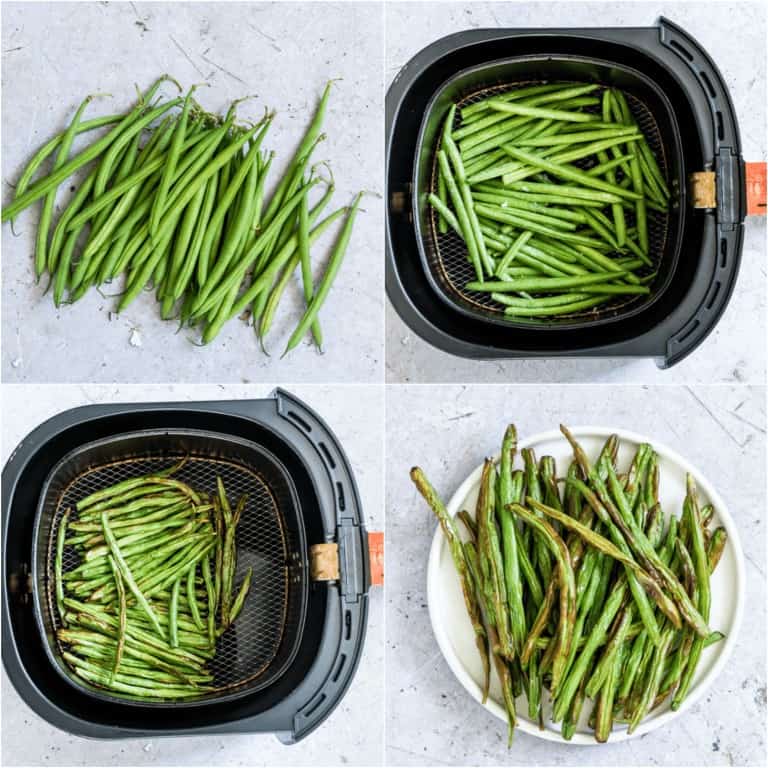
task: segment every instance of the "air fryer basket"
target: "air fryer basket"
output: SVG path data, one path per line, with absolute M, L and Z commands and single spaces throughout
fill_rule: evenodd
M 62 412 L 28 433 L 11 454 L 2 472 L 2 598 L 0 612 L 3 665 L 8 678 L 24 702 L 42 719 L 70 733 L 93 738 L 153 737 L 186 734 L 272 733 L 285 743 L 297 742 L 318 727 L 338 705 L 351 681 L 362 653 L 366 629 L 371 568 L 361 502 L 349 461 L 335 435 L 313 410 L 286 391 L 278 390 L 264 399 L 176 403 L 139 403 L 91 405 Z M 213 668 L 217 691 L 198 700 L 163 704 L 122 698 L 72 679 L 53 634 L 58 619 L 50 597 L 50 547 L 62 509 L 99 484 L 167 465 L 185 455 L 190 459 L 178 476 L 210 491 L 216 472 L 223 476 L 229 495 L 248 491 L 250 499 L 238 526 L 238 580 L 249 565 L 254 565 L 254 582 L 236 624 L 222 636 Z
M 654 83 L 637 70 L 591 57 L 543 55 L 513 57 L 465 69 L 449 79 L 436 92 L 425 112 L 416 149 L 413 188 L 414 217 L 422 262 L 438 297 L 465 314 L 508 326 L 522 325 L 533 326 L 549 325 L 583 327 L 625 318 L 649 306 L 663 292 L 675 268 L 678 250 L 680 193 L 684 192 L 679 133 L 669 101 Z M 621 89 L 673 193 L 670 211 L 662 212 L 648 209 L 648 222 L 651 265 L 637 274 L 656 274 L 648 296 L 619 296 L 597 308 L 549 319 L 511 319 L 504 315 L 504 307 L 487 293 L 467 291 L 464 285 L 475 278 L 464 242 L 453 230 L 439 235 L 435 210 L 428 204 L 427 193 L 437 191 L 437 154 L 444 117 L 453 102 L 460 108 L 510 89 L 552 82 L 588 83 Z M 594 162 L 586 159 L 577 164 L 586 171 Z M 634 226 L 634 214 L 627 213 L 628 226 Z M 458 109 L 454 125 L 461 124 Z M 599 106 L 585 111 L 599 111 Z
M 307 554 L 301 512 L 294 485 L 277 458 L 255 444 L 212 432 L 172 430 L 122 434 L 81 446 L 63 458 L 52 470 L 42 490 L 38 509 L 33 573 L 38 616 L 54 666 L 74 686 L 87 690 L 95 697 L 152 706 L 188 707 L 207 701 L 236 697 L 260 690 L 279 677 L 296 654 L 303 627 L 307 596 Z M 221 477 L 230 500 L 245 494 L 248 498 L 237 531 L 237 570 L 234 583 L 239 584 L 250 566 L 253 570 L 251 587 L 238 620 L 217 640 L 216 654 L 209 665 L 214 678 L 213 691 L 189 700 L 168 702 L 134 699 L 127 694 L 115 694 L 88 684 L 74 674 L 61 656 L 66 647 L 55 635 L 62 622 L 56 607 L 53 573 L 56 537 L 63 514 L 69 509 L 71 521 L 76 519 L 75 503 L 89 494 L 121 481 L 159 471 L 186 457 L 186 464 L 173 476 L 201 492 L 216 493 L 216 476 Z M 81 559 L 73 547 L 64 548 L 63 572 L 76 567 Z
M 386 96 L 386 287 L 389 300 L 409 329 L 432 345 L 448 353 L 474 359 L 585 357 L 652 357 L 660 367 L 671 367 L 692 352 L 712 331 L 727 306 L 738 276 L 746 215 L 746 177 L 736 115 L 725 80 L 707 52 L 684 29 L 662 17 L 651 27 L 622 27 L 511 29 L 470 29 L 441 38 L 419 52 L 404 65 L 391 84 Z M 437 129 L 452 99 L 464 99 L 484 88 L 524 82 L 554 80 L 612 85 L 626 93 L 667 175 L 675 204 L 668 214 L 666 232 L 654 234 L 654 254 L 660 269 L 649 298 L 618 306 L 594 319 L 578 316 L 559 321 L 505 321 L 470 294 L 460 295 L 461 278 L 452 277 L 457 253 L 435 241 L 425 196 L 432 185 Z M 489 67 L 498 68 L 489 78 Z

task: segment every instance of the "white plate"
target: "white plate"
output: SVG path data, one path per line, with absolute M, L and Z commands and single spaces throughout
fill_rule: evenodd
M 704 650 L 688 695 L 677 713 L 669 709 L 669 700 L 648 715 L 631 736 L 627 734 L 625 725 L 615 725 L 609 742 L 618 742 L 647 733 L 668 723 L 695 703 L 712 684 L 733 650 L 742 616 L 744 595 L 744 559 L 735 524 L 723 501 L 711 484 L 698 470 L 672 450 L 657 441 L 628 431 L 587 426 L 571 429 L 591 459 L 596 458 L 606 438 L 615 432 L 620 439 L 618 466 L 627 467 L 639 443 L 650 442 L 658 454 L 660 474 L 660 501 L 666 515 L 680 515 L 685 494 L 685 473 L 692 474 L 697 483 L 702 504 L 713 503 L 715 510 L 712 526 L 725 526 L 728 536 L 727 544 L 711 582 L 712 596 L 710 627 L 725 633 L 726 639 Z M 427 575 L 427 593 L 431 623 L 439 646 L 448 664 L 460 682 L 477 702 L 481 701 L 482 670 L 472 627 L 465 608 L 460 585 L 445 538 L 438 524 L 430 551 Z M 555 430 L 520 441 L 519 448 L 532 447 L 538 456 L 551 455 L 556 459 L 559 475 L 563 475 L 573 457 L 570 446 L 560 432 Z M 549 704 L 545 694 L 545 730 L 527 718 L 527 705 L 524 698 L 517 699 L 518 729 L 538 737 L 561 742 L 560 725 L 551 722 Z M 482 468 L 482 464 L 460 486 L 447 505 L 448 512 L 454 517 L 462 508 L 474 513 Z M 499 683 L 494 670 L 486 708 L 499 719 L 506 721 Z M 587 704 L 572 740 L 568 744 L 595 745 L 593 733 L 587 724 L 590 708 Z

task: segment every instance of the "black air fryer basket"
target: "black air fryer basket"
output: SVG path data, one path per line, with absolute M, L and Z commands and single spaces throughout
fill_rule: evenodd
M 722 76 L 703 49 L 680 28 L 663 19 L 653 28 L 473 30 L 443 38 L 420 52 L 401 70 L 387 94 L 387 292 L 395 308 L 412 330 L 437 347 L 454 354 L 476 358 L 583 356 L 651 356 L 663 367 L 674 364 L 695 348 L 713 328 L 730 298 L 738 270 L 746 203 L 744 172 L 735 114 Z M 426 196 L 434 189 L 439 130 L 452 103 L 463 106 L 509 87 L 553 82 L 591 83 L 621 89 L 673 192 L 670 211 L 649 215 L 650 252 L 656 274 L 649 296 L 617 298 L 599 310 L 552 320 L 509 320 L 490 296 L 465 290 L 471 271 L 464 245 L 455 233 L 440 235 Z M 694 178 L 698 184 L 715 186 L 715 207 L 697 208 L 689 188 Z
M 370 582 L 368 546 L 359 499 L 348 461 L 332 433 L 313 411 L 287 393 L 278 391 L 272 398 L 256 401 L 90 406 L 68 411 L 41 425 L 19 445 L 3 471 L 3 543 L 4 581 L 2 654 L 7 673 L 24 700 L 44 719 L 70 732 L 94 737 L 149 736 L 185 733 L 274 732 L 287 743 L 303 737 L 328 716 L 347 688 L 361 653 L 367 617 L 367 592 Z M 201 491 L 213 492 L 218 474 L 232 497 L 249 496 L 237 530 L 237 584 L 250 566 L 254 569 L 251 587 L 238 620 L 219 638 L 211 667 L 214 690 L 194 700 L 175 702 L 136 700 L 91 686 L 74 676 L 61 655 L 66 650 L 56 638 L 59 617 L 53 592 L 54 544 L 63 513 L 88 494 L 119 481 L 157 471 L 186 456 L 187 460 L 176 476 Z M 78 556 L 67 548 L 64 553 L 63 571 L 76 566 Z

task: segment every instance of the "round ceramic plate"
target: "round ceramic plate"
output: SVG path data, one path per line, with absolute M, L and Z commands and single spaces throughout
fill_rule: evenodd
M 680 515 L 685 494 L 686 473 L 692 474 L 698 486 L 701 504 L 712 503 L 715 509 L 712 527 L 724 526 L 729 538 L 711 582 L 712 604 L 709 626 L 726 634 L 725 639 L 704 650 L 689 693 L 680 709 L 673 713 L 668 700 L 651 712 L 630 736 L 625 725 L 615 725 L 609 742 L 617 742 L 645 734 L 668 723 L 695 703 L 712 684 L 733 650 L 743 610 L 744 588 L 744 561 L 735 523 L 713 486 L 697 469 L 672 450 L 655 440 L 631 432 L 597 427 L 580 427 L 571 430 L 591 459 L 596 458 L 607 437 L 615 432 L 620 438 L 618 466 L 626 469 L 640 442 L 650 442 L 658 454 L 660 474 L 660 501 L 666 514 Z M 438 525 L 430 551 L 427 576 L 427 593 L 431 622 L 439 646 L 448 664 L 460 682 L 477 702 L 481 701 L 482 667 L 475 643 L 473 630 L 464 605 L 460 583 L 445 539 Z M 570 446 L 559 431 L 550 431 L 519 442 L 519 448 L 530 447 L 535 449 L 537 456 L 550 455 L 556 459 L 559 474 L 563 473 L 573 458 Z M 560 726 L 550 721 L 551 710 L 545 693 L 543 730 L 527 717 L 527 705 L 523 697 L 517 701 L 518 728 L 539 738 L 561 741 Z M 454 517 L 462 508 L 474 513 L 482 468 L 482 464 L 461 485 L 447 505 L 448 512 Z M 494 670 L 489 699 L 484 706 L 499 719 L 506 721 L 499 682 Z M 591 707 L 587 705 L 570 744 L 595 745 L 593 733 L 587 724 Z

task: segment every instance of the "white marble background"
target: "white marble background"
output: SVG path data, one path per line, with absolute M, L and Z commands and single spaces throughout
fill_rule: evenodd
M 417 3 L 388 3 L 386 17 L 386 83 L 390 83 L 402 66 L 423 47 L 447 34 L 476 27 L 540 27 L 651 26 L 661 14 L 683 27 L 703 45 L 722 72 L 734 102 L 740 128 L 744 159 L 753 161 L 766 160 L 766 2 L 604 2 L 465 2 Z M 441 381 L 516 382 L 583 382 L 587 381 L 657 383 L 763 382 L 765 377 L 766 299 L 766 217 L 752 217 L 746 221 L 742 263 L 734 293 L 727 310 L 713 332 L 693 354 L 670 370 L 660 371 L 652 360 L 586 359 L 526 360 L 492 362 L 469 361 L 437 350 L 410 331 L 387 301 L 386 328 L 387 349 L 386 370 L 389 382 Z
M 76 737 L 55 728 L 39 718 L 23 702 L 4 676 L 2 682 L 2 766 L 210 766 L 381 765 L 383 745 L 383 709 L 370 705 L 384 699 L 383 658 L 383 592 L 378 587 L 370 592 L 368 633 L 360 663 L 349 690 L 329 719 L 308 738 L 296 745 L 284 746 L 272 735 L 227 735 L 105 741 Z M 371 531 L 383 529 L 383 430 L 384 398 L 382 387 L 294 385 L 281 385 L 317 409 L 341 442 L 353 468 L 363 505 L 367 527 Z M 81 386 L 9 385 L 3 386 L 2 462 L 29 431 L 55 414 L 74 406 L 99 403 L 255 398 L 267 396 L 275 386 L 200 386 L 86 385 Z
M 657 387 L 582 385 L 558 386 L 495 386 L 415 385 L 387 387 L 387 579 L 386 612 L 387 761 L 389 765 L 664 766 L 766 765 L 765 588 L 765 389 L 761 387 Z M 713 482 L 738 525 L 746 560 L 747 608 L 738 643 L 727 665 L 702 700 L 667 726 L 626 743 L 581 747 L 544 741 L 518 731 L 511 752 L 506 749 L 506 726 L 469 697 L 446 664 L 433 637 L 426 602 L 426 565 L 437 522 L 409 480 L 410 467 L 419 464 L 446 501 L 483 458 L 497 451 L 507 422 L 514 421 L 521 436 L 552 429 L 562 422 L 574 426 L 587 424 L 635 430 L 680 452 Z
M 301 138 L 328 78 L 340 78 L 331 95 L 325 122 L 326 138 L 313 157 L 331 161 L 337 188 L 330 211 L 348 203 L 360 188 L 382 193 L 383 141 L 383 5 L 364 3 L 146 3 L 142 2 L 2 3 L 2 68 L 3 202 L 10 200 L 14 182 L 35 149 L 65 127 L 86 93 L 107 92 L 114 98 L 97 100 L 88 108 L 87 117 L 128 109 L 134 98 L 134 82 L 144 89 L 163 73 L 171 73 L 186 87 L 203 81 L 211 86 L 197 90 L 196 97 L 207 109 L 225 110 L 233 99 L 256 94 L 237 109 L 243 119 L 260 117 L 267 106 L 278 112 L 263 146 L 276 152 L 267 189 L 272 188 Z M 56 310 L 43 285 L 35 285 L 32 263 L 38 206 L 21 213 L 15 228 L 23 234 L 14 239 L 8 224 L 3 225 L 2 374 L 4 381 L 132 382 L 177 381 L 378 381 L 383 374 L 383 232 L 381 199 L 366 196 L 342 267 L 320 315 L 326 342 L 322 358 L 306 343 L 281 362 L 279 357 L 305 306 L 299 278 L 290 282 L 269 337 L 270 358 L 261 352 L 253 329 L 237 319 L 228 322 L 219 337 L 204 349 L 191 346 L 192 332 L 175 333 L 175 323 L 161 321 L 153 293 L 142 294 L 119 318 L 111 314 L 117 299 L 101 297 L 94 288 L 79 303 Z M 334 227 L 311 249 L 317 275 L 324 267 L 338 229 Z M 117 286 L 106 286 L 105 295 L 118 293 Z

